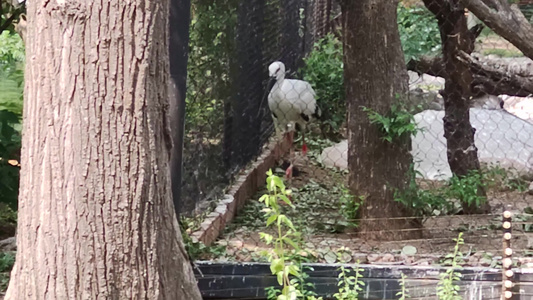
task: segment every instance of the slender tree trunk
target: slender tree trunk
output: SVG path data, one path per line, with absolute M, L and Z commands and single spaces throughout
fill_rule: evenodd
M 368 238 L 376 238 L 385 240 L 411 238 L 417 238 L 421 232 L 417 229 L 420 225 L 419 221 L 408 218 L 409 214 L 400 203 L 394 201 L 394 189 L 402 189 L 406 186 L 409 167 L 412 162 L 410 137 L 391 143 L 382 140 L 382 135 L 377 126 L 371 124 L 366 113 L 362 109 L 363 105 L 383 114 L 388 114 L 392 104 L 398 101 L 397 96 L 405 95 L 408 89 L 408 78 L 402 51 L 396 19 L 397 0 L 362 0 L 358 1 L 346 0 L 341 4 L 345 31 L 343 35 L 344 53 L 344 72 L 348 117 L 350 187 L 355 196 L 364 196 L 364 202 L 361 208 L 361 217 L 360 230 L 362 235 Z
M 173 146 L 171 154 L 170 166 L 173 201 L 177 215 L 182 209 L 183 202 L 181 199 L 181 193 L 183 166 L 183 152 L 185 121 L 185 107 L 188 54 L 189 40 L 189 29 L 191 4 L 190 0 L 170 0 L 170 14 L 169 18 L 170 22 L 169 48 L 170 56 L 170 89 L 169 93 L 170 115 L 170 121 L 172 136 Z
M 471 40 L 472 36 L 467 27 L 467 22 L 463 6 L 459 4 L 459 0 L 448 0 L 444 1 L 432 0 L 423 0 L 426 6 L 437 18 L 443 46 L 443 58 L 446 74 L 444 91 L 442 92 L 445 107 L 444 128 L 444 135 L 447 141 L 447 157 L 452 173 L 458 176 L 465 176 L 470 171 L 480 170 L 480 165 L 477 148 L 474 139 L 475 131 L 470 122 L 470 106 L 472 77 L 472 73 L 467 63 L 459 60 L 459 52 L 472 53 L 474 44 Z M 480 207 L 463 202 L 463 212 L 468 214 L 489 212 L 491 208 L 487 205 Z M 480 185 L 478 190 L 481 197 L 486 193 Z
M 52 1 L 34 0 L 28 7 L 28 30 L 22 153 L 21 182 L 17 244 L 18 251 L 6 299 L 201 299 L 182 241 L 171 199 L 169 164 L 171 142 L 168 120 L 168 1 L 139 0 L 125 1 Z

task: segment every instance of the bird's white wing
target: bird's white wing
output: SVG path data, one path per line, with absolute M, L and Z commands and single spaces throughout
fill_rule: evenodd
M 312 116 L 316 110 L 316 99 L 315 101 L 316 94 L 311 85 L 307 82 L 300 80 L 285 80 L 281 91 L 287 94 L 287 99 L 294 104 L 297 108 L 299 114 L 303 113 L 308 116 Z

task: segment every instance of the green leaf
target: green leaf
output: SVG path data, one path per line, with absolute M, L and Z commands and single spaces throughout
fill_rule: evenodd
M 298 245 L 292 240 L 289 238 L 285 237 L 281 239 L 283 240 L 283 241 L 288 244 L 295 249 L 299 249 Z
M 272 178 L 275 185 L 279 188 L 283 190 L 285 189 L 285 186 L 283 182 L 280 177 L 276 176 Z
M 276 219 L 279 216 L 274 214 L 270 216 L 267 220 L 267 221 L 266 225 L 268 226 L 272 224 Z
M 402 251 L 402 255 L 406 255 L 411 256 L 415 255 L 417 252 L 417 248 L 413 246 L 409 245 L 407 245 L 403 247 Z
M 258 201 L 260 202 L 264 202 L 268 199 L 269 195 L 268 194 L 264 194 L 266 195 L 261 196 Z
M 284 215 L 279 215 L 278 218 L 278 225 L 279 227 L 282 223 L 286 225 L 291 229 L 295 231 L 297 230 L 294 227 L 292 222 Z
M 285 272 L 294 276 L 300 276 L 300 271 L 297 265 L 293 264 L 292 264 L 285 267 Z
M 284 265 L 284 260 L 283 260 L 279 258 L 277 259 L 273 259 L 271 263 L 270 267 L 272 274 L 278 274 L 278 273 L 283 271 Z
M 335 263 L 337 259 L 337 255 L 332 251 L 328 251 L 324 256 L 325 261 L 330 264 L 331 264 Z
M 260 235 L 260 239 L 261 237 L 264 241 L 265 239 L 266 244 L 269 245 L 271 244 L 273 240 L 273 236 L 269 234 L 261 232 Z
M 283 272 L 279 271 L 280 272 L 276 273 L 278 283 L 280 284 L 278 285 L 283 285 L 283 274 L 284 276 Z
M 287 204 L 291 206 L 292 208 L 292 203 L 288 197 L 284 195 L 280 194 L 279 197 L 281 199 Z

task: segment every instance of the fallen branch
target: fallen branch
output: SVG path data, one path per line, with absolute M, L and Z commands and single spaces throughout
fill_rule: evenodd
M 461 51 L 459 54 L 459 58 L 467 63 L 473 75 L 473 80 L 471 87 L 473 94 L 488 94 L 497 96 L 503 94 L 524 97 L 533 94 L 533 71 L 529 71 L 527 68 L 517 69 L 504 62 L 495 62 L 488 59 L 482 59 L 471 56 L 466 53 Z M 409 70 L 416 72 L 420 74 L 424 73 L 433 76 L 437 76 L 446 78 L 446 73 L 443 61 L 441 57 L 434 57 L 423 56 L 417 61 L 411 60 L 407 66 Z
M 474 74 L 473 89 L 493 95 L 495 90 L 500 94 L 504 94 L 516 96 L 528 96 L 533 94 L 533 71 L 527 74 L 525 70 L 514 71 L 511 67 L 507 66 L 502 70 L 497 68 L 495 64 L 491 65 L 488 60 L 482 60 L 471 56 L 466 53 L 461 51 L 459 54 L 459 58 L 467 63 Z
M 415 59 L 410 60 L 407 64 L 407 69 L 411 71 L 417 72 L 419 74 L 427 74 L 433 76 L 441 77 L 445 78 L 447 77 L 442 57 L 438 56 L 437 57 L 431 56 L 422 56 L 417 60 L 413 60 Z

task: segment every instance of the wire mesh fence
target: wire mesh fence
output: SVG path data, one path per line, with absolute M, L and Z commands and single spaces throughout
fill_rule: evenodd
M 533 268 L 533 199 L 531 183 L 533 179 L 533 85 L 533 61 L 515 46 L 486 26 L 469 11 L 460 6 L 427 9 L 424 5 L 433 1 L 401 1 L 398 11 L 398 25 L 409 81 L 408 96 L 399 101 L 399 109 L 389 115 L 369 114 L 369 122 L 393 127 L 397 119 L 407 119 L 417 126 L 410 132 L 412 161 L 404 190 L 395 192 L 393 201 L 404 206 L 412 215 L 400 218 L 417 226 L 368 230 L 360 237 L 359 224 L 373 220 L 376 224 L 392 221 L 390 217 L 368 219 L 361 216 L 361 206 L 369 205 L 364 197 L 350 189 L 349 150 L 359 145 L 350 140 L 346 123 L 347 113 L 344 84 L 343 42 L 342 16 L 338 1 L 301 0 L 287 1 L 234 1 L 197 3 L 194 9 L 189 69 L 187 137 L 185 151 L 186 171 L 183 196 L 189 200 L 191 210 L 198 206 L 199 200 L 215 199 L 229 193 L 229 201 L 213 201 L 212 216 L 218 239 L 209 247 L 196 253 L 196 258 L 222 261 L 267 262 L 280 227 L 271 221 L 280 216 L 289 220 L 283 228 L 297 246 L 289 247 L 286 254 L 297 262 L 422 266 L 451 266 L 450 254 L 456 253 L 458 267 L 502 268 L 502 210 L 513 212 L 513 267 Z M 286 198 L 274 193 L 262 182 L 254 183 L 260 187 L 239 205 L 232 205 L 231 200 L 240 196 L 227 190 L 233 176 L 242 175 L 244 184 L 253 174 L 242 170 L 256 158 L 270 138 L 277 142 L 287 141 L 291 146 L 272 167 L 273 174 L 285 179 L 285 186 L 292 191 Z M 445 27 L 461 23 L 460 33 L 465 39 L 456 44 Z M 186 220 L 190 232 L 205 230 L 201 218 Z M 278 215 L 272 220 L 272 204 L 266 208 L 264 195 L 275 196 Z M 368 236 L 379 236 L 386 230 L 389 236 L 413 236 L 400 240 L 374 240 Z M 531 20 L 531 3 L 522 0 L 518 5 L 527 20 Z M 458 234 L 462 232 L 463 244 L 457 245 Z M 434 297 L 429 293 L 418 297 Z
M 295 73 L 307 50 L 304 40 L 306 33 L 307 14 L 304 10 L 304 5 L 308 5 L 307 1 L 294 0 L 288 1 L 268 1 L 264 0 L 250 1 L 226 0 L 228 1 L 193 1 L 188 83 L 186 129 L 184 155 L 184 181 L 182 195 L 184 205 L 183 211 L 189 213 L 200 206 L 220 196 L 235 174 L 258 154 L 272 132 L 272 120 L 259 106 L 263 96 L 268 75 L 264 70 L 269 62 L 280 59 L 285 61 L 289 72 Z

